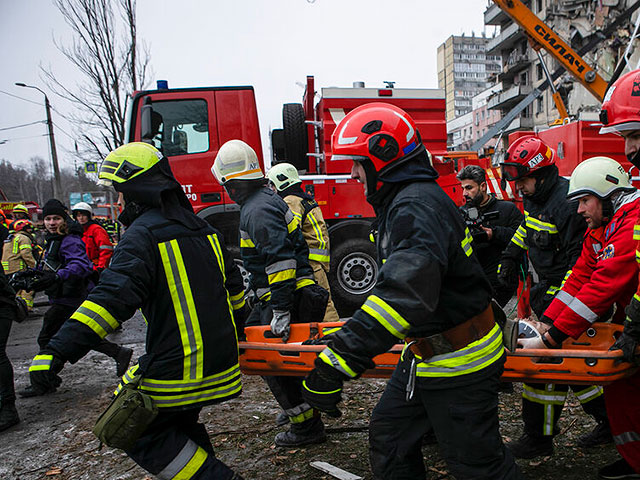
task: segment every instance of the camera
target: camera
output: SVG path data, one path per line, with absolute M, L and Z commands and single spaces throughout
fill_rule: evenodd
M 465 206 L 461 208 L 465 223 L 473 237 L 473 241 L 479 243 L 488 242 L 488 238 L 487 234 L 482 227 L 485 222 L 499 218 L 499 211 L 494 211 L 482 213 L 476 206 L 471 206 L 469 207 Z

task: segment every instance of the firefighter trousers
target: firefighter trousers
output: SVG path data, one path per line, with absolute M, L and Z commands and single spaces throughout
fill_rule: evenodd
M 330 287 L 324 265 L 320 262 L 314 261 L 310 261 L 310 264 L 313 269 L 315 280 L 320 286 L 329 292 L 329 296 L 323 321 L 326 322 L 339 322 L 340 318 L 331 297 Z
M 14 377 L 12 365 L 6 353 L 6 347 L 13 320 L 16 316 L 14 307 L 0 302 L 0 402 L 4 405 L 13 405 L 15 402 Z
M 299 433 L 304 433 L 323 428 L 319 417 L 311 406 L 305 402 L 302 396 L 302 377 L 282 376 L 266 376 L 261 378 L 263 378 L 280 406 L 288 416 L 292 426 L 292 431 Z M 273 316 L 272 309 L 269 303 L 262 301 L 255 305 L 245 324 L 246 326 L 259 325 L 269 325 Z M 294 322 L 296 318 L 292 316 Z
M 499 432 L 498 415 L 498 390 L 500 369 L 496 369 L 495 375 L 478 377 L 478 381 L 447 388 L 438 378 L 439 388 L 424 388 L 429 378 L 417 378 L 413 398 L 407 401 L 406 388 L 409 375 L 408 359 L 399 363 L 372 414 L 369 431 L 370 459 L 374 478 L 383 480 L 425 479 L 426 473 L 422 452 L 422 441 L 424 434 L 433 429 L 441 451 L 452 476 L 459 480 L 471 479 L 498 480 L 523 478 L 510 451 L 504 445 Z
M 570 387 L 581 404 L 584 411 L 593 416 L 598 423 L 607 423 L 607 415 L 603 394 L 603 388 L 599 386 L 588 386 L 552 384 L 533 384 L 523 383 L 523 392 L 522 414 L 525 433 L 534 437 L 557 435 L 557 424 L 562 412 Z
M 126 451 L 127 455 L 143 468 L 161 480 L 177 478 L 187 480 L 202 480 L 206 479 L 225 480 L 230 480 L 239 476 L 234 477 L 234 472 L 226 465 L 216 458 L 208 434 L 204 425 L 198 422 L 201 407 L 187 410 L 172 412 L 166 412 L 161 409 L 159 414 L 135 444 L 131 450 Z
M 616 447 L 621 455 L 636 472 L 640 474 L 640 371 L 633 376 L 619 380 L 604 387 L 604 395 L 612 433 Z

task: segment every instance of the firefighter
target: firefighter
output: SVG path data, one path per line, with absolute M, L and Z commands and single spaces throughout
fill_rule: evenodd
M 3 210 L 1 208 L 0 210 L 0 242 L 4 242 L 4 240 L 8 237 L 9 233 L 9 230 L 6 217 Z M 1 250 L 0 252 L 0 260 L 2 255 Z
M 460 208 L 468 224 L 471 223 L 471 233 L 474 239 L 474 251 L 494 290 L 494 297 L 500 306 L 504 307 L 516 291 L 517 285 L 506 286 L 497 281 L 497 269 L 502 251 L 509 243 L 512 237 L 522 220 L 523 216 L 513 202 L 497 199 L 495 195 L 487 191 L 486 173 L 479 165 L 467 165 L 457 175 L 457 179 L 460 181 L 465 204 Z M 475 219 L 469 214 L 475 211 Z
M 22 219 L 12 222 L 12 231 L 3 244 L 2 263 L 5 274 L 10 275 L 17 272 L 35 268 L 37 261 L 33 254 L 35 239 L 33 236 L 33 226 L 31 222 L 27 220 Z M 17 293 L 25 302 L 30 313 L 33 308 L 34 292 L 32 291 L 19 290 Z
M 366 199 L 374 208 L 378 222 L 377 240 L 379 271 L 376 285 L 362 306 L 340 330 L 323 337 L 327 346 L 315 360 L 315 368 L 303 382 L 304 396 L 310 404 L 334 416 L 340 416 L 338 408 L 344 381 L 354 379 L 373 366 L 372 358 L 386 351 L 399 340 L 406 341 L 406 348 L 371 418 L 369 432 L 371 466 L 375 478 L 416 479 L 426 475 L 421 448 L 423 435 L 433 429 L 451 474 L 458 479 L 482 478 L 501 479 L 521 478 L 512 455 L 503 445 L 498 426 L 498 387 L 505 359 L 501 330 L 494 320 L 491 304 L 491 288 L 473 251 L 471 235 L 454 203 L 435 181 L 438 175 L 430 162 L 430 155 L 422 143 L 414 120 L 397 106 L 381 103 L 371 103 L 357 107 L 346 115 L 335 129 L 332 139 L 332 159 L 353 160 L 351 176 L 364 184 Z
M 287 340 L 291 323 L 321 321 L 325 314 L 327 291 L 316 285 L 312 269 L 308 262 L 309 250 L 304 240 L 296 218 L 285 202 L 269 188 L 255 152 L 251 147 L 241 140 L 230 140 L 221 146 L 212 168 L 213 175 L 226 190 L 232 200 L 240 205 L 240 245 L 244 268 L 250 273 L 250 284 L 258 300 L 247 323 L 253 325 L 269 325 L 273 334 Z M 287 447 L 326 442 L 326 436 L 320 415 L 305 402 L 301 395 L 301 379 L 294 377 L 269 376 L 265 379 L 274 396 L 289 418 L 291 426 L 288 431 L 278 433 L 275 438 L 276 446 Z M 319 306 L 316 310 L 302 305 L 307 295 L 314 296 L 318 289 L 324 297 L 318 301 Z M 317 303 L 310 297 L 310 304 Z
M 318 284 L 330 293 L 324 318 L 324 322 L 338 322 L 340 318 L 331 299 L 329 283 L 327 277 L 330 267 L 330 249 L 329 234 L 320 208 L 312 196 L 302 190 L 302 184 L 295 167 L 288 163 L 279 163 L 271 168 L 267 174 L 269 182 L 281 198 L 285 200 L 301 227 L 304 238 L 309 248 L 309 263 L 313 269 L 315 278 Z
M 140 466 L 160 478 L 209 479 L 237 479 L 242 478 L 216 458 L 204 425 L 197 422 L 202 406 L 238 397 L 242 388 L 238 359 L 237 328 L 241 328 L 244 291 L 242 279 L 218 232 L 194 214 L 190 204 L 172 173 L 167 159 L 156 148 L 144 143 L 137 142 L 124 145 L 111 152 L 103 162 L 99 174 L 100 183 L 113 185 L 125 206 L 118 219 L 128 228 L 114 253 L 110 266 L 102 273 L 99 284 L 44 349 L 35 358 L 30 369 L 32 383 L 47 389 L 55 379 L 50 366 L 58 362 L 75 362 L 140 308 L 147 322 L 146 352 L 124 377 L 123 382 L 142 379 L 138 388 L 150 395 L 160 413 L 127 453 Z
M 640 478 L 640 411 L 638 407 L 640 387 L 640 372 L 635 375 L 608 385 L 605 394 L 615 444 L 622 458 L 598 471 L 601 479 Z M 603 125 L 600 134 L 613 133 L 623 136 L 625 143 L 625 154 L 634 167 L 640 168 L 640 113 L 638 106 L 640 99 L 640 70 L 635 70 L 622 76 L 610 87 L 603 103 L 600 116 Z M 640 288 L 634 295 L 627 307 L 623 333 L 611 349 L 620 348 L 627 361 L 637 363 L 638 359 L 633 354 L 640 342 Z M 640 218 L 634 229 L 633 240 L 640 241 Z M 636 248 L 640 252 L 640 242 Z
M 27 207 L 23 204 L 16 204 L 12 210 L 12 215 L 14 223 L 17 220 L 29 220 L 29 213 Z
M 98 275 L 108 266 L 113 253 L 113 245 L 106 230 L 95 221 L 92 217 L 93 212 L 91 206 L 84 202 L 79 202 L 72 207 L 72 213 L 75 220 L 82 226 L 83 232 L 82 239 L 86 246 L 87 255 L 94 265 L 94 270 Z

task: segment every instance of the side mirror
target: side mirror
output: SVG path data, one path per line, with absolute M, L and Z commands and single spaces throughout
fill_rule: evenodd
M 147 103 L 141 107 L 141 137 L 142 141 L 149 140 L 153 139 L 152 117 L 153 109 L 151 103 Z

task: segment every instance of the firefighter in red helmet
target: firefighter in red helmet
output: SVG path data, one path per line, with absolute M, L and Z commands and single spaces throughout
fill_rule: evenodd
M 497 277 L 507 284 L 517 282 L 517 270 L 526 264 L 527 255 L 540 280 L 531 288 L 531 307 L 540 321 L 547 320 L 543 314 L 570 273 L 573 266 L 580 256 L 586 224 L 577 211 L 577 200 L 567 201 L 568 181 L 558 174 L 555 151 L 535 136 L 526 136 L 518 139 L 509 146 L 505 160 L 501 165 L 503 179 L 515 182 L 516 189 L 522 194 L 525 217 L 504 252 Z M 557 425 L 569 387 L 565 385 L 524 383 L 522 413 L 524 423 L 524 433 L 520 438 L 508 444 L 517 458 L 532 458 L 536 456 L 553 454 L 553 436 L 558 433 Z M 601 386 L 577 387 L 574 391 L 585 411 L 595 418 L 597 425 L 595 430 L 577 439 L 580 446 L 593 446 L 611 441 Z
M 353 160 L 352 177 L 364 184 L 367 201 L 375 208 L 378 225 L 377 241 L 379 272 L 376 285 L 362 306 L 340 330 L 323 337 L 326 347 L 315 360 L 315 368 L 303 382 L 303 394 L 308 404 L 337 417 L 343 382 L 355 379 L 373 365 L 371 358 L 386 351 L 400 339 L 408 346 L 371 417 L 369 434 L 371 467 L 375 478 L 416 479 L 426 475 L 421 449 L 423 436 L 433 429 L 452 474 L 459 479 L 479 478 L 510 479 L 521 477 L 512 455 L 504 446 L 499 433 L 497 403 L 499 380 L 505 359 L 501 330 L 495 321 L 491 303 L 491 288 L 473 252 L 470 235 L 456 206 L 435 181 L 438 176 L 412 118 L 398 107 L 383 103 L 369 103 L 349 112 L 336 128 L 332 138 L 333 159 Z
M 600 478 L 608 479 L 619 478 L 640 478 L 640 410 L 637 405 L 640 389 L 640 372 L 635 375 L 613 383 L 607 387 L 606 398 L 607 409 L 610 413 L 611 429 L 616 447 L 623 458 L 602 468 L 599 472 Z M 600 118 L 603 123 L 600 134 L 613 133 L 623 136 L 625 143 L 625 153 L 628 159 L 635 167 L 640 169 L 640 70 L 634 70 L 620 77 L 608 90 L 601 109 Z M 627 361 L 638 363 L 638 358 L 634 353 L 640 342 L 640 288 L 635 294 L 625 311 L 624 332 L 611 349 L 621 349 Z M 640 221 L 636 220 L 633 236 L 633 240 L 640 241 Z M 640 261 L 637 255 L 640 245 L 636 249 L 636 259 Z

